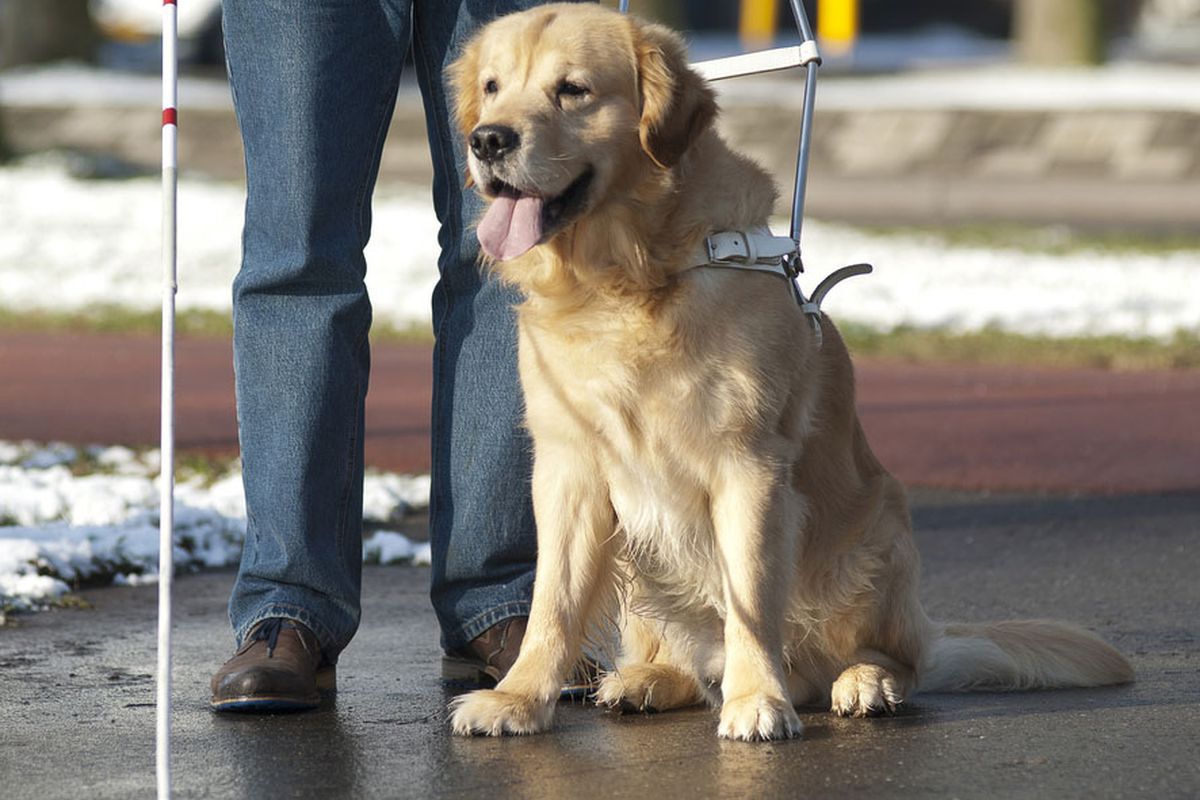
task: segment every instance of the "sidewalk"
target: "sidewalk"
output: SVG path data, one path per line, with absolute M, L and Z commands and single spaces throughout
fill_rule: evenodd
M 866 223 L 942 225 L 986 221 L 1053 223 L 1194 232 L 1200 214 L 1200 68 L 1120 63 L 1099 69 L 1037 71 L 1006 64 L 908 72 L 877 76 L 823 76 L 819 83 L 807 212 L 817 218 Z M 115 155 L 153 173 L 158 167 L 161 129 L 156 78 L 54 65 L 43 69 L 0 73 L 0 101 L 4 102 L 8 138 L 19 153 L 64 148 Z M 720 130 L 736 147 L 768 166 L 784 192 L 777 212 L 787 214 L 794 173 L 803 90 L 802 71 L 720 82 Z M 220 78 L 188 78 L 181 85 L 180 165 L 183 171 L 237 182 L 243 179 L 241 146 L 226 83 Z M 402 86 L 381 164 L 380 186 L 430 185 L 432 175 L 421 102 L 414 84 Z
M 623 717 L 588 706 L 560 704 L 553 732 L 528 738 L 466 739 L 449 736 L 446 713 L 448 694 L 438 682 L 437 630 L 426 596 L 428 570 L 399 567 L 365 569 L 363 626 L 339 663 L 339 697 L 318 712 L 289 717 L 218 716 L 207 709 L 208 677 L 232 646 L 224 609 L 233 575 L 221 572 L 181 577 L 176 587 L 174 761 L 177 798 L 632 798 L 980 798 L 1193 798 L 1200 792 L 1200 714 L 1199 550 L 1200 495 L 1073 499 L 915 494 L 914 521 L 924 564 L 923 600 L 934 619 L 973 621 L 1042 616 L 1070 619 L 1100 632 L 1131 657 L 1138 682 L 1117 688 L 1003 694 L 915 695 L 895 718 L 839 719 L 818 708 L 800 711 L 806 730 L 799 740 L 769 744 L 724 743 L 716 738 L 717 717 L 705 709 Z M 91 606 L 20 617 L 19 626 L 0 629 L 0 771 L 8 800 L 64 800 L 149 797 L 153 792 L 155 586 L 85 592 Z
M 1200 372 L 1109 372 L 1100 370 L 878 363 L 857 362 L 859 409 L 872 446 L 881 461 L 908 485 L 963 490 L 1113 493 L 1200 491 Z M 31 334 L 1 332 L 0 349 L 0 438 L 155 446 L 158 440 L 159 345 L 154 336 Z M 368 402 L 366 453 L 369 466 L 403 472 L 429 471 L 430 345 L 389 343 L 375 346 Z M 233 456 L 237 445 L 230 343 L 225 339 L 181 339 L 177 351 L 177 436 L 181 451 Z

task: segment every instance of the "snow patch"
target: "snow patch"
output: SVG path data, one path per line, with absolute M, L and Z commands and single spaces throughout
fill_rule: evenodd
M 70 468 L 81 455 L 77 449 L 69 460 L 66 446 L 0 441 L 0 609 L 30 610 L 52 603 L 76 584 L 110 582 L 116 585 L 138 585 L 158 581 L 158 453 L 137 454 L 125 447 L 87 448 L 86 453 L 102 470 L 76 476 Z M 182 480 L 176 486 L 174 561 L 182 571 L 232 566 L 239 563 L 246 524 L 245 502 L 240 471 L 236 467 L 213 481 L 199 477 Z M 428 504 L 429 477 L 371 473 L 365 478 L 366 520 L 376 524 L 393 524 Z M 368 559 L 382 563 L 429 564 L 429 545 L 411 541 L 399 533 L 379 532 L 363 548 Z
M 430 565 L 430 544 L 426 542 L 416 542 L 397 532 L 380 530 L 364 542 L 364 562 L 384 565 L 404 563 L 410 563 L 414 565 Z
M 876 266 L 875 275 L 839 286 L 825 306 L 835 317 L 887 332 L 901 325 L 964 332 L 992 327 L 1009 332 L 1060 337 L 1106 335 L 1169 338 L 1179 331 L 1200 331 L 1200 249 L 1160 253 L 1094 252 L 1043 253 L 994 247 L 952 246 L 928 236 L 867 233 L 847 226 L 810 221 L 804 227 L 805 287 L 811 290 L 819 278 L 843 265 L 866 260 Z M 60 165 L 30 163 L 0 170 L 0 306 L 11 310 L 79 311 L 107 304 L 146 312 L 158 309 L 161 300 L 158 270 L 160 185 L 157 180 L 83 181 L 68 177 Z M 438 277 L 437 221 L 424 194 L 376 197 L 366 279 L 376 319 L 401 329 L 430 326 L 430 298 Z M 230 285 L 238 268 L 244 192 L 238 187 L 184 179 L 179 193 L 179 309 L 230 312 Z M 52 464 L 70 460 L 68 454 L 38 453 Z M 774 229 L 785 231 L 788 223 L 779 219 Z
M 101 306 L 150 311 L 160 308 L 160 244 L 161 186 L 158 179 L 141 178 L 118 181 L 88 181 L 71 178 L 59 162 L 31 160 L 0 172 L 0 307 L 18 311 L 71 312 Z M 438 225 L 426 193 L 375 198 L 373 232 L 366 253 L 371 268 L 366 279 L 377 320 L 402 328 L 430 325 L 430 299 L 438 277 Z M 232 281 L 240 264 L 244 190 L 237 186 L 185 179 L 180 182 L 178 202 L 178 310 L 230 311 Z

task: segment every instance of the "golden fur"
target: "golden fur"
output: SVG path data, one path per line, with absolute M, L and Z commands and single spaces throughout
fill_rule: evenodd
M 1089 632 L 1058 622 L 1009 622 L 988 626 L 945 625 L 929 621 L 918 600 L 918 561 L 903 488 L 874 458 L 857 419 L 851 362 L 835 327 L 826 319 L 820 347 L 780 277 L 732 270 L 686 269 L 688 254 L 711 231 L 765 226 L 777 193 L 763 170 L 730 150 L 709 125 L 717 111 L 711 89 L 688 68 L 681 39 L 660 27 L 587 4 L 545 6 L 500 19 L 478 34 L 450 70 L 464 137 L 481 124 L 505 124 L 520 132 L 522 146 L 496 169 L 471 159 L 472 177 L 483 191 L 494 177 L 552 198 L 588 169 L 595 171 L 582 210 L 525 255 L 490 266 L 527 296 L 519 311 L 519 363 L 535 457 L 533 483 L 539 554 L 531 617 L 519 660 L 496 689 L 471 692 L 453 703 L 452 727 L 457 733 L 530 733 L 547 729 L 562 680 L 594 627 L 614 620 L 621 639 L 617 669 L 605 676 L 596 699 L 604 704 L 663 710 L 707 701 L 720 707 L 719 736 L 770 740 L 800 733 L 794 704 L 827 703 L 839 714 L 861 716 L 889 711 L 916 689 L 1009 688 L 1096 685 L 1131 681 L 1133 672 L 1120 654 Z M 564 80 L 588 89 L 583 95 L 558 90 Z

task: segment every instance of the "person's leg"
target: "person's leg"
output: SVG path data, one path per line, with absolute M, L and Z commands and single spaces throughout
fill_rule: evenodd
M 360 613 L 364 407 L 369 365 L 367 334 L 371 319 L 363 253 L 371 226 L 370 202 L 384 136 L 391 116 L 411 23 L 406 0 L 347 3 L 318 1 L 224 0 L 224 21 L 229 69 L 246 155 L 248 188 L 242 266 L 234 285 L 234 358 L 247 514 L 246 546 L 228 611 L 239 642 L 263 619 L 281 617 L 302 623 L 315 633 L 325 660 L 335 660 L 357 629 Z
M 414 11 L 414 58 L 425 102 L 427 127 L 435 172 L 434 201 L 441 227 L 440 279 L 432 299 L 435 337 L 432 424 L 432 481 L 430 519 L 433 563 L 431 598 L 442 632 L 442 645 L 448 649 L 461 647 L 504 619 L 528 614 L 537 551 L 529 493 L 530 447 L 521 425 L 522 403 L 516 372 L 515 323 L 512 307 L 520 298 L 493 280 L 484 278 L 476 263 L 478 251 L 472 223 L 480 208 L 474 192 L 463 189 L 465 155 L 449 110 L 452 103 L 442 74 L 463 41 L 487 19 L 474 17 L 469 3 L 418 1 Z
M 458 649 L 504 620 L 528 615 L 536 555 L 536 539 L 530 499 L 531 447 L 523 427 L 523 404 L 516 370 L 515 293 L 480 273 L 474 223 L 483 208 L 476 193 L 463 187 L 466 173 L 463 141 L 449 110 L 453 106 L 443 74 L 467 39 L 492 17 L 540 4 L 533 0 L 505 0 L 484 4 L 463 3 L 459 0 L 417 0 L 414 10 L 414 58 L 423 93 L 434 169 L 434 201 L 441 227 L 440 279 L 432 301 L 435 333 L 431 521 L 433 567 L 431 597 L 441 627 L 443 648 Z

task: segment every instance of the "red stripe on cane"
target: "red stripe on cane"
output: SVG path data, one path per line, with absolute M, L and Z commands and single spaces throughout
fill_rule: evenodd
M 163 4 L 166 5 L 174 5 L 176 4 L 176 0 L 163 0 Z
M 174 107 L 164 109 L 162 113 L 162 125 L 177 125 L 177 111 Z

